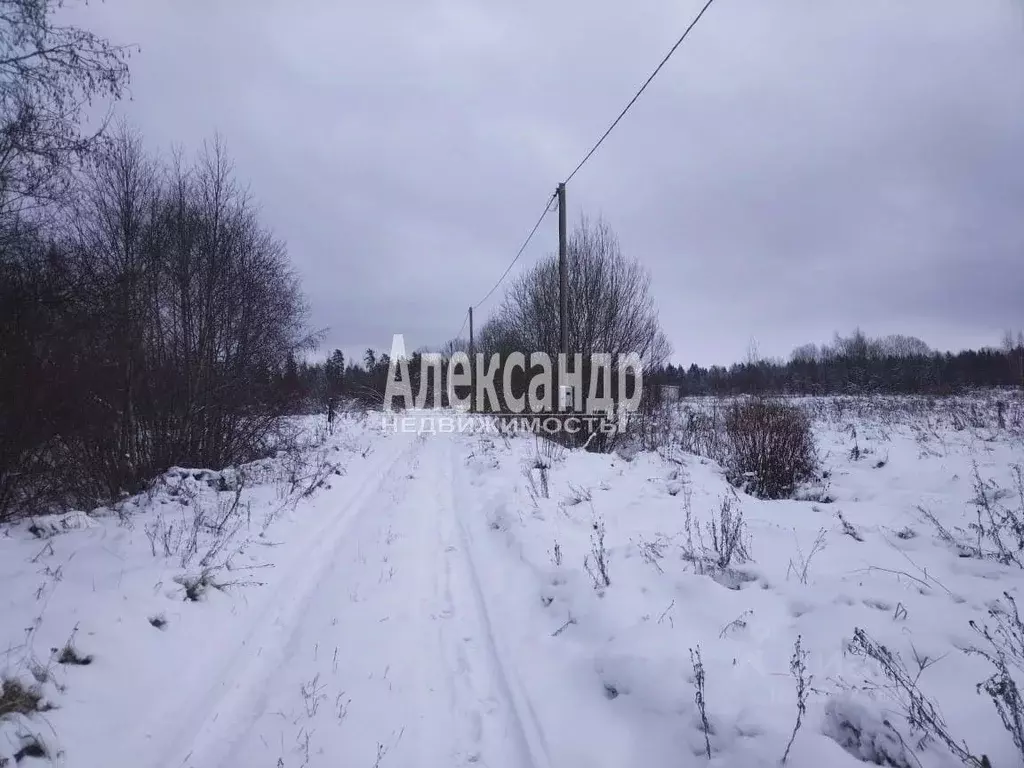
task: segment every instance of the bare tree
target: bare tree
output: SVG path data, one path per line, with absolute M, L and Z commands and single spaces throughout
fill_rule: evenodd
M 570 352 L 591 353 L 638 354 L 647 369 L 664 364 L 672 350 L 661 328 L 651 290 L 650 276 L 640 263 L 625 256 L 614 233 L 604 221 L 593 223 L 584 218 L 572 233 L 568 244 L 569 276 L 568 316 L 568 344 Z M 557 256 L 550 256 L 518 279 L 508 290 L 502 304 L 482 340 L 523 351 L 540 351 L 555 355 L 559 348 L 559 285 Z
M 592 223 L 584 218 L 571 234 L 567 249 L 568 265 L 568 350 L 570 355 L 581 354 L 583 391 L 575 394 L 575 406 L 587 410 L 586 401 L 590 394 L 590 375 L 596 354 L 610 354 L 612 391 L 603 391 L 603 382 L 595 393 L 613 401 L 628 394 L 618 391 L 616 372 L 623 355 L 638 355 L 646 371 L 660 367 L 668 358 L 671 348 L 660 326 L 651 290 L 650 276 L 640 264 L 624 255 L 614 234 L 605 222 Z M 510 286 L 499 309 L 480 331 L 476 348 L 485 354 L 546 353 L 555 361 L 560 348 L 559 275 L 557 256 L 549 256 L 523 275 Z M 588 430 L 562 435 L 566 441 L 585 443 L 593 450 L 608 450 L 615 444 L 603 431 L 598 435 L 585 434 Z M 529 375 L 513 376 L 510 382 L 513 398 L 525 394 Z M 496 391 L 502 396 L 503 384 L 496 383 Z
M 902 358 L 925 357 L 933 353 L 930 347 L 923 341 L 916 337 L 898 334 L 892 334 L 877 341 L 883 355 L 892 358 Z
M 83 109 L 99 98 L 120 99 L 130 78 L 126 61 L 129 52 L 88 31 L 55 23 L 52 16 L 62 0 L 0 0 L 0 211 L 7 213 L 28 203 L 58 198 L 68 189 L 74 164 L 93 148 L 104 127 L 92 132 L 82 132 Z
M 13 217 L 5 222 L 5 239 L 0 260 L 0 523 L 22 507 L 50 500 L 38 478 L 46 475 L 52 465 L 46 448 L 56 433 L 55 425 L 69 410 L 68 399 L 60 396 L 67 393 L 62 374 L 75 336 L 66 312 L 73 285 L 58 253 L 48 250 L 34 227 L 20 227 L 18 217 Z
M 316 339 L 305 330 L 307 308 L 283 244 L 261 225 L 246 191 L 236 181 L 223 143 L 214 142 L 191 167 L 178 156 L 168 168 L 147 156 L 137 135 L 124 127 L 92 157 L 86 174 L 78 174 L 73 218 L 45 241 L 34 227 L 15 234 L 0 261 L 0 519 L 36 504 L 101 502 L 139 489 L 143 483 L 173 464 L 218 468 L 260 456 L 287 406 L 279 385 L 286 363 Z
M 138 411 L 145 394 L 146 345 L 147 330 L 157 318 L 158 263 L 154 263 L 149 246 L 162 192 L 161 169 L 146 155 L 140 134 L 123 123 L 109 142 L 104 143 L 89 165 L 74 218 L 78 250 L 81 255 L 82 290 L 106 347 L 101 359 L 105 360 L 104 391 L 94 399 L 99 409 L 86 445 L 93 457 L 91 468 L 100 472 L 109 489 L 116 491 L 130 484 L 129 478 L 147 475 L 154 471 L 148 426 L 140 422 Z
M 85 109 L 99 100 L 114 102 L 126 93 L 129 51 L 77 26 L 58 24 L 56 11 L 66 0 L 0 0 L 0 520 L 23 509 L 67 502 L 86 504 L 130 492 L 172 463 L 220 467 L 259 455 L 283 410 L 278 383 L 286 361 L 316 339 L 306 331 L 307 308 L 282 243 L 261 225 L 247 191 L 237 183 L 223 143 L 217 140 L 191 165 L 177 154 L 168 167 L 146 154 L 140 137 L 126 126 L 107 137 L 107 119 L 90 130 Z
M 268 387 L 273 373 L 282 370 L 288 358 L 316 341 L 305 329 L 308 308 L 289 265 L 285 245 L 260 225 L 248 193 L 233 179 L 233 169 L 222 141 L 207 146 L 194 169 L 187 169 L 179 157 L 173 165 L 154 240 L 155 252 L 160 261 L 163 285 L 159 291 L 159 332 L 152 337 L 155 370 L 162 372 L 159 417 L 168 425 L 167 452 L 207 466 L 218 466 L 250 456 L 281 411 L 267 407 L 274 396 Z
M 1007 330 L 1004 335 L 1003 340 L 1003 349 L 1007 356 L 1012 370 L 1012 374 L 1017 383 L 1024 387 L 1024 331 L 1018 331 L 1015 337 L 1012 331 Z
M 816 344 L 812 343 L 808 343 L 795 348 L 792 352 L 790 358 L 793 363 L 814 363 L 819 361 L 822 357 L 822 352 Z

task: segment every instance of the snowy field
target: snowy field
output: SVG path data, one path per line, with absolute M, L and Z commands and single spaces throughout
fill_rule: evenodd
M 961 399 L 807 399 L 798 402 L 811 416 L 823 476 L 791 500 L 761 501 L 730 487 L 718 462 L 694 452 L 714 437 L 692 432 L 694 417 L 719 407 L 710 401 L 680 404 L 656 449 L 603 455 L 561 449 L 530 437 L 392 433 L 373 415 L 347 415 L 329 435 L 322 420 L 307 419 L 305 446 L 225 473 L 177 468 L 116 508 L 31 520 L 0 531 L 0 765 L 100 768 L 458 768 L 603 768 L 779 765 L 839 768 L 868 764 L 933 767 L 962 765 L 985 754 L 995 768 L 1021 765 L 1021 754 L 985 687 L 1001 647 L 1015 679 L 1024 656 L 1012 601 L 1024 584 L 1024 488 L 1024 428 L 1020 399 Z

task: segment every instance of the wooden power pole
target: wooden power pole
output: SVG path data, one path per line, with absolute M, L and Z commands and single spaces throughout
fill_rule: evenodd
M 559 220 L 558 224 L 559 232 L 559 307 L 560 329 L 560 353 L 568 354 L 568 326 L 567 322 L 568 280 L 567 247 L 566 189 L 564 183 L 557 186 Z
M 559 310 L 560 332 L 560 352 L 566 356 L 566 366 L 568 366 L 568 319 L 567 315 L 568 291 L 567 236 L 566 188 L 564 183 L 560 183 L 557 188 L 559 222 L 558 220 L 559 250 Z M 558 381 L 556 410 L 561 410 L 563 406 L 563 397 L 562 382 Z
M 473 322 L 473 308 L 471 305 L 468 310 L 469 326 L 469 349 L 471 386 L 470 397 L 470 411 L 473 411 L 475 407 L 475 379 L 474 375 L 475 357 L 474 331 Z

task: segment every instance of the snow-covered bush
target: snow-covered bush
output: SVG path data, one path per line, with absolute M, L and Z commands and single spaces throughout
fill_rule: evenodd
M 989 614 L 994 623 L 994 628 L 971 621 L 971 625 L 986 642 L 986 647 L 981 648 L 973 647 L 968 649 L 968 653 L 980 655 L 990 662 L 995 671 L 988 678 L 976 686 L 979 692 L 984 691 L 990 698 L 1006 730 L 1010 735 L 1022 758 L 1024 758 L 1024 700 L 1013 674 L 1024 671 L 1024 624 L 1015 599 L 1007 592 L 1003 593 L 1009 607 L 997 604 L 990 608 Z
M 684 451 L 723 462 L 727 454 L 727 441 L 723 422 L 718 406 L 707 409 L 698 409 L 685 405 L 678 433 L 679 444 Z
M 964 740 L 951 732 L 937 704 L 922 691 L 918 684 L 920 677 L 936 660 L 915 657 L 916 671 L 910 670 L 899 653 L 874 640 L 864 630 L 857 628 L 848 646 L 849 652 L 875 661 L 888 684 L 878 689 L 896 702 L 896 711 L 887 720 L 872 714 L 862 707 L 847 706 L 845 712 L 839 712 L 833 700 L 827 710 L 826 732 L 850 753 L 865 761 L 902 768 L 922 764 L 910 750 L 913 745 L 918 751 L 941 746 L 968 768 L 992 768 L 987 755 L 975 755 Z M 991 697 L 1004 727 L 1010 734 L 1019 751 L 1024 755 L 1024 711 L 1018 689 L 1006 664 L 1019 665 L 1019 644 L 1024 635 L 1016 605 L 1011 598 L 1012 618 L 999 609 L 989 612 L 999 625 L 995 632 L 971 624 L 989 643 L 990 649 L 969 648 L 966 652 L 982 655 L 992 663 L 997 672 L 976 687 Z M 908 732 L 905 738 L 894 726 L 894 721 L 905 725 Z M 907 760 L 908 755 L 914 758 L 913 764 Z
M 810 418 L 798 407 L 768 400 L 754 400 L 733 404 L 726 413 L 725 426 L 728 442 L 726 469 L 730 482 L 761 498 L 778 499 L 790 497 L 799 484 L 813 478 L 817 465 L 817 460 Z
M 1010 467 L 1014 485 L 1011 489 L 1001 487 L 993 478 L 982 478 L 976 460 L 972 466 L 972 474 L 974 497 L 969 504 L 974 507 L 973 516 L 965 526 L 946 526 L 927 508 L 919 505 L 918 510 L 924 519 L 932 525 L 939 539 L 961 556 L 979 559 L 992 559 L 1004 565 L 1010 565 L 1024 569 L 1024 468 L 1019 463 Z

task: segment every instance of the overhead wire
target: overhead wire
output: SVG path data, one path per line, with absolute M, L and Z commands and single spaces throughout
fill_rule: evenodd
M 624 117 L 686 38 L 715 0 L 708 0 L 687 28 L 632 98 L 607 129 L 564 181 L 563 184 L 568 184 L 593 155 Z
M 521 257 L 538 230 L 545 217 L 551 210 L 551 204 L 556 195 L 553 193 L 546 202 L 543 210 L 530 232 L 514 257 L 505 270 L 496 282 L 480 301 L 473 305 L 474 310 L 479 308 L 494 292 L 500 285 L 511 270 Z
M 537 232 L 546 215 L 551 211 L 551 204 L 556 196 L 555 192 L 546 201 L 544 209 L 512 260 L 495 283 L 485 295 L 479 301 L 472 305 L 472 309 L 478 309 L 497 289 L 521 257 Z M 461 328 L 455 338 L 459 338 L 468 323 L 469 315 L 467 311 Z
M 715 0 L 707 0 L 701 9 L 668 52 L 603 134 L 584 156 L 562 184 L 568 184 L 597 151 L 633 106 L 701 19 Z M 498 288 L 521 257 L 537 232 L 546 215 L 551 211 L 551 203 L 557 196 L 557 191 L 547 200 L 543 211 L 514 257 L 496 282 L 480 301 L 473 305 L 473 309 L 478 309 Z M 456 339 L 466 327 L 469 318 L 468 311 Z
M 461 338 L 461 334 L 465 329 L 468 322 L 469 317 L 468 312 L 466 312 L 464 318 L 462 325 L 457 333 L 453 338 L 453 339 L 457 340 Z

